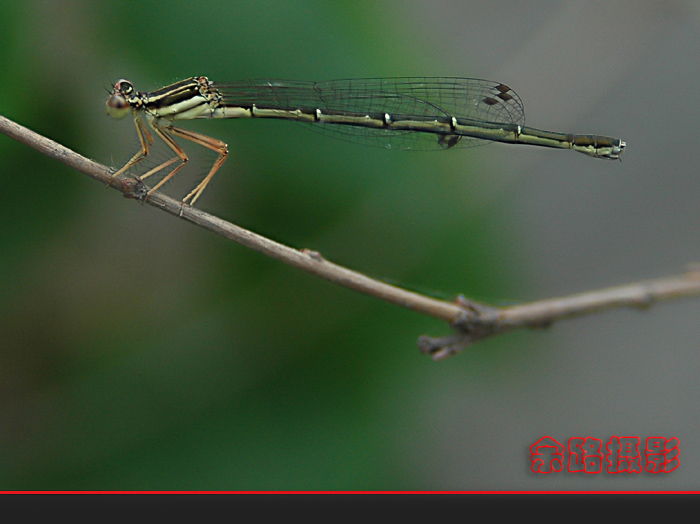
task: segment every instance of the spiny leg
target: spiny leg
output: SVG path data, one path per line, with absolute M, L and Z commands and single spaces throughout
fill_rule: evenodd
M 228 148 L 226 143 L 208 136 L 184 129 L 173 127 L 169 127 L 168 132 L 180 137 L 191 141 L 219 153 L 219 155 L 206 177 L 183 199 L 183 203 L 193 205 L 205 189 L 216 172 L 224 163 L 228 155 Z M 171 173 L 167 178 L 171 177 L 173 173 Z
M 134 118 L 134 122 L 139 140 L 141 145 L 141 149 L 120 169 L 111 175 L 113 179 L 126 171 L 133 166 L 144 159 L 149 154 L 149 148 L 153 143 L 153 137 L 147 127 L 144 124 L 139 114 L 135 110 L 133 114 Z
M 216 172 L 226 160 L 228 153 L 227 145 L 223 142 L 199 133 L 175 127 L 161 127 L 156 120 L 149 122 L 154 131 L 173 151 L 177 156 L 162 163 L 140 177 L 144 179 L 162 170 L 180 160 L 181 164 L 176 167 L 146 193 L 146 199 L 174 176 L 188 161 L 188 157 L 182 148 L 177 143 L 171 135 L 180 137 L 216 151 L 219 155 L 206 177 L 181 201 L 185 204 L 193 205 L 202 193 Z M 117 176 L 145 158 L 148 154 L 149 148 L 153 143 L 153 137 L 138 115 L 134 115 L 135 122 L 139 139 L 142 145 L 141 150 L 121 169 L 112 176 Z
M 143 179 L 167 167 L 180 160 L 181 164 L 176 167 L 161 180 L 152 188 L 147 192 L 146 199 L 175 175 L 179 170 L 183 168 L 188 161 L 188 157 L 184 151 L 175 141 L 169 133 L 178 128 L 175 128 L 161 128 L 154 120 L 151 124 L 153 129 L 160 138 L 174 151 L 177 156 L 166 161 L 149 171 L 141 177 Z

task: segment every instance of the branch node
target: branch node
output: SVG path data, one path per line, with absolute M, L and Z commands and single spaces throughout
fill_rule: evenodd
M 300 250 L 300 252 L 308 256 L 312 259 L 316 261 L 321 262 L 325 260 L 323 256 L 322 256 L 320 252 L 306 248 L 304 248 Z
M 124 190 L 123 196 L 126 198 L 136 199 L 142 203 L 144 203 L 148 193 L 149 189 L 138 176 L 133 178 L 121 178 L 115 180 L 121 183 Z
M 441 360 L 462 351 L 481 339 L 491 336 L 501 331 L 503 327 L 499 324 L 500 316 L 498 309 L 467 299 L 460 294 L 454 301 L 461 307 L 461 311 L 452 323 L 452 327 L 457 330 L 455 334 L 443 337 L 432 337 L 424 336 L 420 337 L 418 343 L 420 351 L 425 354 L 429 354 L 436 361 Z
M 472 336 L 484 332 L 486 337 L 496 331 L 500 317 L 500 311 L 496 308 L 468 299 L 460 294 L 454 301 L 461 307 L 461 311 L 457 317 L 452 323 L 452 327 Z

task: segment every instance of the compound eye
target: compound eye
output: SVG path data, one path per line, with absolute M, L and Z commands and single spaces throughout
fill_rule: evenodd
M 117 82 L 115 86 L 115 90 L 126 96 L 132 95 L 134 93 L 134 89 L 133 84 L 126 80 L 121 79 Z

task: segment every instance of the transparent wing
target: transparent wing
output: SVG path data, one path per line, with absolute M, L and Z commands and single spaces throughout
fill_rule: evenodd
M 520 97 L 506 85 L 486 80 L 463 78 L 433 78 L 409 77 L 403 78 L 355 79 L 308 82 L 277 80 L 255 80 L 228 84 L 213 83 L 223 96 L 225 104 L 246 107 L 256 106 L 261 109 L 301 110 L 307 113 L 317 111 L 359 116 L 389 114 L 392 119 L 414 119 L 426 120 L 455 117 L 461 122 L 482 122 L 524 125 L 524 109 Z M 436 150 L 446 148 L 436 134 L 428 132 L 406 131 L 338 124 L 304 123 L 309 128 L 352 142 L 384 148 Z M 470 147 L 485 144 L 489 141 L 462 136 L 453 147 Z

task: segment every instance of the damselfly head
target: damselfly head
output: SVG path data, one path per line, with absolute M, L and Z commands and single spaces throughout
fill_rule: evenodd
M 125 117 L 129 113 L 130 105 L 128 98 L 134 94 L 134 87 L 128 80 L 121 79 L 114 85 L 111 96 L 108 99 L 106 103 L 106 113 L 113 118 L 118 119 Z

